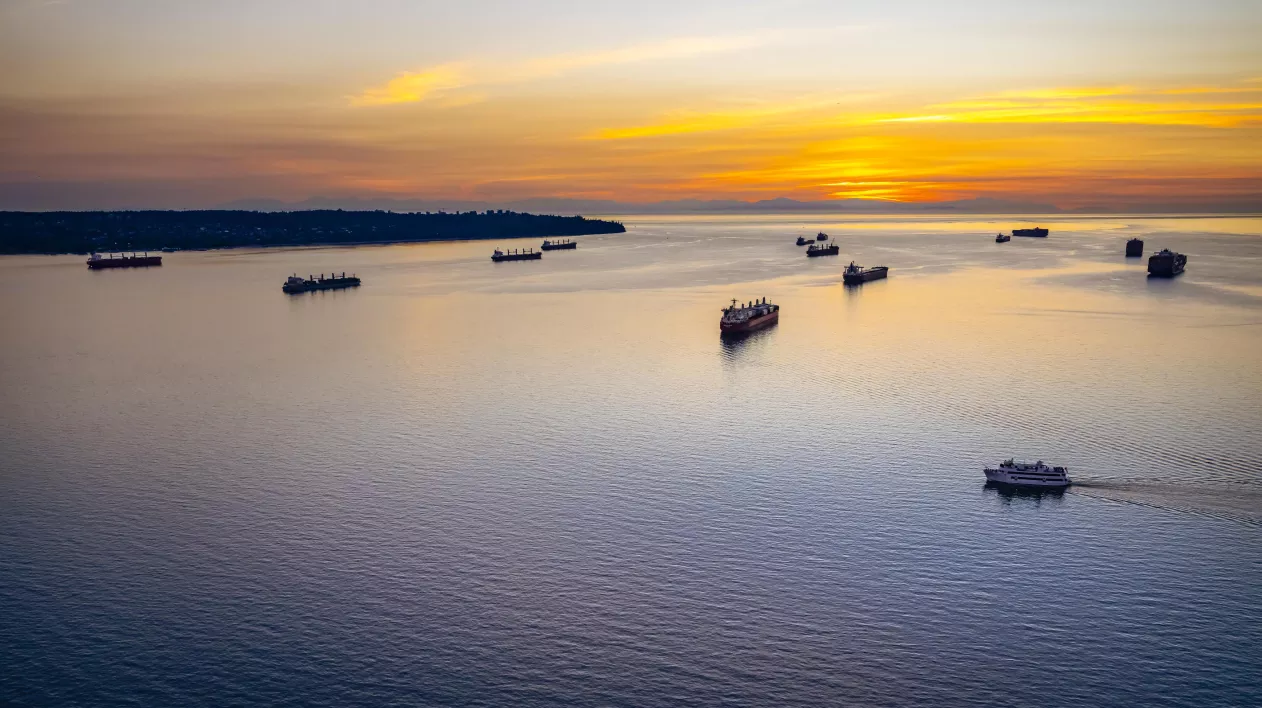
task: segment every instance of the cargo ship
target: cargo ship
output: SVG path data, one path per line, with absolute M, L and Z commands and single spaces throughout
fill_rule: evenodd
M 282 287 L 283 292 L 290 294 L 296 294 L 313 291 L 328 290 L 356 287 L 361 284 L 361 279 L 352 274 L 349 278 L 344 272 L 339 276 L 333 273 L 326 279 L 322 273 L 318 278 L 309 275 L 307 280 L 295 275 L 290 276 Z
M 839 246 L 833 242 L 826 245 L 813 244 L 808 247 L 806 254 L 809 257 L 832 256 L 839 255 Z
M 887 278 L 889 268 L 885 266 L 879 266 L 868 268 L 863 268 L 852 261 L 849 265 L 843 272 L 843 282 L 846 284 L 859 284 L 874 280 Z
M 1187 260 L 1186 255 L 1163 249 L 1151 256 L 1148 262 L 1148 272 L 1150 277 L 1163 277 L 1170 278 L 1183 273 Z
M 1011 232 L 1013 236 L 1024 237 L 1047 237 L 1049 233 L 1048 228 L 1036 227 L 1035 228 L 1015 229 Z
M 552 240 L 544 240 L 541 246 L 541 250 L 545 251 L 556 250 L 571 250 L 577 248 L 577 242 L 567 239 L 558 241 Z
M 734 298 L 730 307 L 722 308 L 723 315 L 720 321 L 720 329 L 722 334 L 738 334 L 750 332 L 773 324 L 778 321 L 779 306 L 768 302 L 764 297 L 761 301 L 756 301 L 747 305 L 742 303 L 738 308 L 737 302 Z
M 1000 233 L 996 235 L 995 240 L 996 243 L 1003 243 L 1011 241 L 1011 236 L 1009 235 Z
M 534 260 L 541 259 L 542 255 L 541 251 L 537 252 L 530 249 L 526 251 L 514 250 L 506 252 L 496 248 L 491 258 L 495 262 L 526 260 Z
M 99 253 L 92 253 L 90 257 L 86 262 L 89 269 L 128 268 L 162 266 L 162 256 L 151 256 L 147 253 L 141 256 L 134 253 L 129 256 L 121 253 L 116 259 L 112 254 L 103 258 Z
M 1137 238 L 1133 238 L 1127 241 L 1125 253 L 1127 257 L 1142 257 L 1144 242 Z

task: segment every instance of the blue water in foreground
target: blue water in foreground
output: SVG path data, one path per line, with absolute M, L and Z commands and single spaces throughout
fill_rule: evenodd
M 1257 219 L 1051 218 L 1052 237 L 994 244 L 994 231 L 1026 224 L 998 219 L 679 218 L 632 218 L 627 234 L 581 238 L 579 249 L 531 262 L 491 264 L 492 242 L 170 254 L 160 269 L 87 272 L 80 257 L 0 258 L 0 704 L 23 706 L 561 706 L 983 705 L 988 706 L 1245 706 L 1262 704 L 1262 227 Z M 1013 455 L 1066 464 L 1078 484 L 1066 493 L 1020 494 L 984 487 L 981 467 Z M 779 326 L 738 342 L 721 342 L 716 321 L 725 302 L 767 296 L 783 307 Z M 1121 257 L 1130 235 L 1189 254 L 1188 273 L 1170 282 L 1146 279 L 1143 261 Z M 289 273 L 357 272 L 362 288 L 289 297 L 279 291 Z M 807 259 L 792 239 L 822 229 L 838 237 L 843 257 Z M 839 272 L 848 261 L 892 267 L 890 279 L 847 290 Z

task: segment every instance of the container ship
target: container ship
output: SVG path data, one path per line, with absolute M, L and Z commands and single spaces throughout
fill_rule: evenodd
M 1048 228 L 1036 227 L 1035 228 L 1015 229 L 1011 232 L 1013 236 L 1024 237 L 1047 237 L 1049 233 Z
M 100 269 L 162 266 L 162 256 L 151 256 L 147 253 L 141 256 L 134 253 L 129 256 L 121 253 L 116 259 L 111 253 L 108 257 L 104 257 L 94 252 L 86 262 L 89 269 L 95 270 Z
M 1127 257 L 1142 257 L 1144 243 L 1141 239 L 1133 238 L 1127 241 L 1125 253 Z
M 492 261 L 497 262 L 525 260 L 534 260 L 541 259 L 542 255 L 542 251 L 534 251 L 531 249 L 524 251 L 518 250 L 514 250 L 506 252 L 496 249 L 491 257 Z
M 1170 278 L 1183 273 L 1187 260 L 1186 255 L 1163 249 L 1151 256 L 1148 262 L 1148 272 L 1151 277 L 1163 277 Z
M 722 334 L 737 334 L 751 332 L 773 324 L 778 321 L 779 306 L 768 302 L 764 297 L 761 301 L 756 301 L 747 305 L 742 303 L 738 308 L 736 299 L 732 299 L 732 305 L 723 309 L 723 315 L 720 321 L 720 329 Z
M 558 241 L 554 240 L 544 240 L 541 246 L 541 250 L 545 251 L 556 250 L 572 250 L 577 248 L 577 242 L 567 239 Z
M 806 254 L 809 257 L 832 256 L 839 255 L 839 246 L 833 242 L 826 245 L 813 244 L 808 247 Z
M 884 266 L 879 266 L 868 268 L 863 268 L 852 261 L 849 265 L 843 272 L 843 282 L 846 284 L 859 284 L 870 281 L 880 279 L 885 279 L 888 274 L 888 267 Z
M 307 280 L 295 275 L 290 276 L 282 287 L 283 292 L 290 294 L 295 294 L 313 291 L 328 290 L 356 287 L 361 284 L 361 279 L 353 275 L 348 277 L 344 272 L 339 276 L 332 274 L 326 279 L 322 273 L 318 278 L 309 275 Z

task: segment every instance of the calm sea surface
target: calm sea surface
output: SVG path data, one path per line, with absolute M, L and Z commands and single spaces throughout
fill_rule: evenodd
M 540 262 L 490 263 L 491 242 L 168 254 L 161 269 L 88 272 L 81 257 L 6 257 L 0 270 L 0 704 L 42 706 L 288 705 L 651 706 L 753 705 L 1242 706 L 1262 704 L 1262 220 L 1241 218 L 1050 218 L 1051 237 L 994 244 L 993 234 L 1028 220 L 635 217 L 624 235 L 581 237 L 578 251 L 550 253 Z M 1064 494 L 1014 494 L 985 487 L 981 467 L 1013 455 L 1068 465 L 1077 484 Z M 717 322 L 724 303 L 766 296 L 782 306 L 780 325 L 739 342 L 720 342 Z M 1189 254 L 1188 273 L 1175 280 L 1147 280 L 1144 260 L 1121 256 L 1128 237 Z M 357 272 L 361 289 L 290 297 L 279 290 L 288 274 Z M 792 239 L 822 229 L 837 237 L 843 256 L 808 260 Z M 890 279 L 847 290 L 839 274 L 848 261 L 892 267 Z

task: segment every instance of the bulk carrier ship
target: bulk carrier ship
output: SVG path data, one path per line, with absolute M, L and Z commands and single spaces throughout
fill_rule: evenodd
M 151 256 L 146 252 L 143 256 L 133 253 L 129 256 L 121 253 L 117 259 L 112 254 L 104 258 L 99 253 L 92 253 L 90 257 L 86 262 L 89 269 L 93 270 L 115 268 L 149 267 L 162 265 L 162 256 Z
M 747 305 L 743 304 L 738 308 L 736 299 L 732 299 L 732 306 L 722 309 L 723 315 L 720 321 L 720 329 L 722 334 L 738 334 L 750 332 L 773 324 L 778 321 L 779 306 L 768 302 L 764 298 Z

